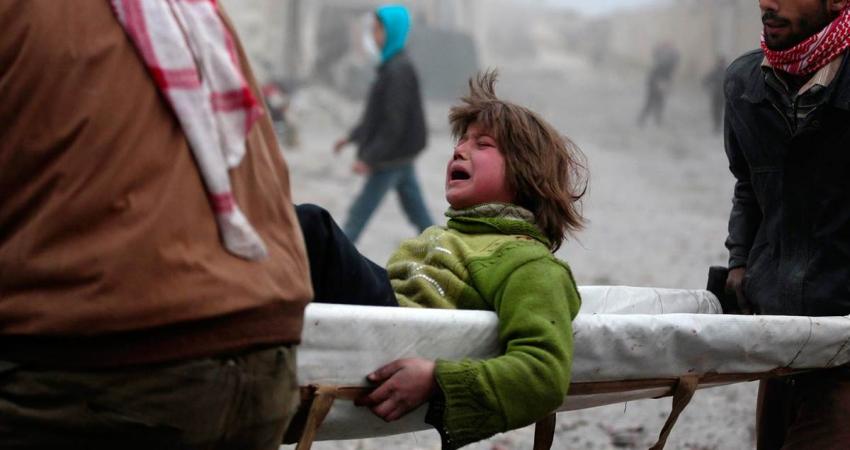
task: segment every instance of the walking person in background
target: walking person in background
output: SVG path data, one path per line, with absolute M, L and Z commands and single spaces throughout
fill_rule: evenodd
M 722 129 L 724 101 L 723 81 L 728 63 L 724 57 L 718 55 L 713 66 L 703 78 L 702 84 L 709 98 L 709 110 L 711 118 L 712 130 L 716 133 L 720 133 Z
M 850 314 L 850 156 L 850 73 L 848 51 L 850 44 L 850 0 L 759 0 L 764 28 L 761 49 L 745 54 L 730 65 L 725 78 L 726 111 L 725 124 L 726 153 L 736 182 L 726 244 L 730 254 L 727 291 L 736 295 L 743 311 L 761 314 L 815 316 L 844 316 Z M 763 381 L 759 391 L 757 431 L 758 449 L 850 449 L 850 367 L 841 367 L 802 375 Z
M 287 88 L 284 83 L 273 81 L 267 83 L 262 86 L 262 93 L 268 107 L 268 111 L 273 124 L 281 140 L 281 144 L 288 149 L 297 149 L 300 145 L 300 136 L 297 124 L 292 118 L 293 89 Z
M 672 79 L 679 62 L 679 54 L 676 48 L 668 42 L 660 43 L 654 50 L 652 63 L 647 77 L 646 100 L 638 118 L 638 126 L 644 126 L 647 119 L 651 116 L 657 125 L 662 125 L 664 110 Z
M 358 148 L 357 159 L 353 166 L 353 172 L 367 176 L 366 182 L 350 208 L 343 230 L 352 242 L 356 242 L 374 212 L 387 192 L 392 188 L 397 191 L 401 205 L 410 222 L 421 232 L 434 223 L 424 201 L 414 169 L 414 159 L 426 147 L 427 132 L 419 83 L 415 70 L 404 49 L 410 28 L 410 14 L 404 6 L 390 5 L 377 8 L 373 31 L 374 41 L 380 50 L 381 62 L 377 70 L 377 77 L 371 86 L 365 111 L 360 122 L 347 137 L 337 141 L 333 149 L 338 154 L 347 143 L 354 143 Z
M 258 101 L 260 93 L 230 24 L 215 1 L 113 0 L 66 2 L 51 0 L 12 0 L 0 2 L 0 98 L 0 352 L 0 449 L 276 449 L 300 399 L 295 373 L 295 346 L 300 340 L 304 307 L 312 296 L 306 252 L 290 196 L 288 173 L 271 124 Z

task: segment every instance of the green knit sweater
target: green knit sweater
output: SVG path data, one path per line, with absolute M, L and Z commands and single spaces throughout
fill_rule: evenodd
M 580 299 L 569 267 L 550 253 L 547 240 L 534 225 L 531 213 L 517 206 L 501 204 L 487 204 L 461 211 L 449 210 L 447 227 L 430 227 L 417 238 L 405 241 L 386 266 L 400 306 L 415 307 L 490 310 L 498 315 L 501 356 L 485 360 L 437 361 L 436 376 L 441 392 L 430 403 L 428 420 L 441 433 L 444 448 L 454 449 L 498 433 L 534 423 L 553 411 L 562 403 L 569 385 L 573 350 L 572 321 L 579 309 Z

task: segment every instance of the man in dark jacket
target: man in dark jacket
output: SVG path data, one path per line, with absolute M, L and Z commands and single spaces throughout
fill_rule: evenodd
M 742 310 L 763 314 L 823 316 L 850 314 L 850 73 L 847 51 L 850 41 L 850 12 L 847 0 L 760 0 L 764 30 L 761 51 L 749 52 L 731 64 L 726 74 L 725 89 L 726 102 L 725 127 L 726 150 L 736 182 L 726 245 L 730 252 L 730 273 L 726 289 L 735 292 Z M 850 369 L 839 368 L 787 379 L 771 380 L 762 384 L 759 395 L 758 448 L 850 448 L 850 427 L 845 426 L 850 413 Z
M 416 73 L 404 50 L 405 44 L 410 27 L 410 17 L 406 8 L 399 5 L 378 7 L 373 32 L 375 42 L 381 50 L 381 60 L 376 79 L 371 87 L 365 112 L 359 125 L 355 127 L 348 137 L 337 141 L 334 151 L 338 152 L 350 141 L 358 146 L 357 160 L 353 167 L 355 173 L 369 175 L 366 183 L 350 208 L 344 231 L 352 242 L 356 242 L 372 214 L 388 190 L 395 188 L 398 192 L 403 209 L 409 220 L 421 232 L 433 223 L 423 199 L 413 166 L 414 159 L 426 145 L 427 133 L 419 85 Z

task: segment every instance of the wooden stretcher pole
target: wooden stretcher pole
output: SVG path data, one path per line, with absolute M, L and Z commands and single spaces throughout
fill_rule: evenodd
M 336 399 L 347 400 L 351 401 L 372 391 L 373 387 L 347 386 L 309 385 L 301 388 L 302 404 L 309 405 L 307 416 L 302 429 L 296 432 L 297 438 L 296 450 L 310 450 L 317 432 L 330 410 Z
M 547 450 L 551 449 L 553 443 L 556 424 L 556 414 L 554 412 L 536 423 L 535 428 L 533 450 Z
M 699 384 L 710 385 L 720 385 L 797 374 L 808 370 L 782 368 L 762 373 L 738 374 L 715 374 L 691 375 L 675 378 L 572 383 L 568 392 L 572 395 L 587 395 L 617 393 L 639 390 L 665 388 L 666 392 L 659 397 L 673 395 L 673 407 L 655 445 L 650 450 L 662 450 L 672 428 L 681 413 L 689 402 Z M 370 392 L 374 387 L 310 385 L 302 387 L 302 407 L 308 410 L 303 430 L 294 429 L 295 438 L 287 442 L 298 442 L 295 450 L 309 450 L 321 425 L 336 399 L 351 401 Z M 554 413 L 537 422 L 535 427 L 534 450 L 549 450 L 553 443 L 557 417 Z
M 680 414 L 688 404 L 697 388 L 700 378 L 697 374 L 679 378 L 673 394 L 672 405 L 672 409 L 660 433 L 658 441 L 649 450 L 663 450 L 670 432 L 675 424 Z
M 296 450 L 310 450 L 318 429 L 326 417 L 336 398 L 336 388 L 325 386 L 317 386 L 313 395 L 312 401 L 301 437 L 297 443 Z
M 664 388 L 669 389 L 668 393 L 662 396 L 673 395 L 680 378 L 658 378 L 656 379 L 624 380 L 620 381 L 578 382 L 570 384 L 569 395 L 591 395 L 616 393 L 647 389 Z M 780 368 L 768 372 L 736 374 L 705 374 L 699 376 L 699 384 L 706 385 L 720 385 L 753 381 L 770 378 L 792 375 L 809 371 L 812 369 L 794 369 Z

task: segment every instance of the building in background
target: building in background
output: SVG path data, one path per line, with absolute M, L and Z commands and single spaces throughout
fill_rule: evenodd
M 729 60 L 758 44 L 759 31 L 758 8 L 751 0 L 670 0 L 596 17 L 585 17 L 569 9 L 549 7 L 534 0 L 409 0 L 400 2 L 411 8 L 415 23 L 411 37 L 410 54 L 421 73 L 423 88 L 427 97 L 451 98 L 463 89 L 466 79 L 481 67 L 503 67 L 510 64 L 528 68 L 538 64 L 542 54 L 549 55 L 559 52 L 604 67 L 633 68 L 640 73 L 651 64 L 652 50 L 659 41 L 672 42 L 683 56 L 678 76 L 697 80 L 710 69 L 719 56 Z M 322 83 L 353 97 L 363 97 L 373 73 L 371 63 L 362 48 L 364 17 L 385 1 L 370 0 L 222 0 L 239 30 L 261 80 L 282 82 L 287 87 L 310 83 Z
M 275 81 L 292 87 L 308 83 L 320 83 L 331 86 L 352 97 L 363 97 L 373 73 L 373 65 L 362 47 L 362 39 L 368 25 L 367 19 L 376 7 L 386 2 L 369 0 L 225 0 L 225 7 L 241 33 L 243 41 L 252 59 L 258 77 L 265 81 Z M 412 11 L 414 26 L 410 41 L 410 54 L 418 68 L 426 95 L 433 97 L 451 97 L 465 85 L 450 80 L 464 80 L 479 68 L 475 32 L 483 19 L 474 13 L 481 1 L 427 0 L 402 1 Z

